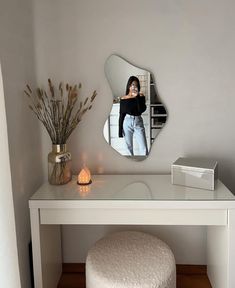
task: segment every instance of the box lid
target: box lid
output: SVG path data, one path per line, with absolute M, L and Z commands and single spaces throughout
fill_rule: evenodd
M 186 169 L 192 171 L 196 171 L 204 173 L 213 173 L 217 165 L 217 161 L 209 159 L 197 158 L 185 158 L 181 157 L 179 158 L 171 165 L 175 168 Z

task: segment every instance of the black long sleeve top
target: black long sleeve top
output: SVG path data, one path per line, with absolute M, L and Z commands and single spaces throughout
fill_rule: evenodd
M 146 110 L 145 97 L 146 96 L 141 96 L 137 95 L 139 96 L 132 98 L 121 99 L 120 102 L 119 124 L 119 137 L 123 137 L 123 125 L 124 119 L 127 113 L 128 114 L 134 116 L 139 116 Z

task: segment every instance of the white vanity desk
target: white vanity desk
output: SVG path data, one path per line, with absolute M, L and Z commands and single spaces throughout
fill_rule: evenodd
M 31 223 L 35 288 L 56 288 L 61 274 L 62 266 L 60 225 L 73 224 L 97 224 L 170 225 L 207 225 L 207 265 L 208 275 L 213 288 L 235 288 L 235 196 L 219 180 L 215 191 L 204 190 L 180 186 L 172 185 L 170 175 L 97 175 L 92 178 L 93 182 L 89 187 L 87 192 L 83 192 L 84 187 L 77 185 L 75 177 L 71 183 L 61 186 L 52 186 L 45 182 L 32 197 L 29 202 Z

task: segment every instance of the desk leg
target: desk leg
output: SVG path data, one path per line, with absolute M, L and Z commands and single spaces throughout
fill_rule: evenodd
M 208 226 L 207 229 L 207 274 L 213 288 L 229 288 L 228 283 L 227 275 L 228 269 L 227 261 L 228 257 L 228 226 Z
M 235 286 L 235 243 L 235 210 L 228 210 L 228 287 L 230 288 L 234 288 Z
M 39 209 L 30 208 L 31 230 L 32 240 L 33 254 L 33 258 L 34 278 L 35 288 L 56 288 L 60 278 L 62 271 L 61 241 L 61 230 L 59 225 L 40 225 Z
M 235 288 L 235 275 L 234 271 L 235 263 L 235 210 L 228 210 L 228 222 L 227 226 L 212 226 L 208 227 L 207 232 L 207 269 L 209 278 L 213 288 Z

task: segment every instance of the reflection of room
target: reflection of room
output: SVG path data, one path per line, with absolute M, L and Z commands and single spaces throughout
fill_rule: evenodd
M 147 109 L 142 115 L 144 124 L 148 149 L 149 152 L 151 150 L 151 146 L 165 123 L 167 118 L 166 110 L 164 106 L 161 102 L 157 93 L 153 77 L 151 73 L 145 70 L 132 65 L 117 55 L 111 55 L 107 60 L 105 66 L 105 73 L 112 92 L 113 102 L 110 114 L 105 123 L 103 132 L 106 140 L 112 147 L 122 155 L 126 156 L 128 155 L 123 138 L 118 137 L 120 101 L 120 97 L 124 96 L 127 79 L 131 76 L 135 76 L 139 79 L 141 88 L 140 92 L 145 95 Z M 134 135 L 134 155 L 140 155 L 138 144 L 135 138 L 135 133 Z M 141 160 L 146 157 L 138 159 Z

